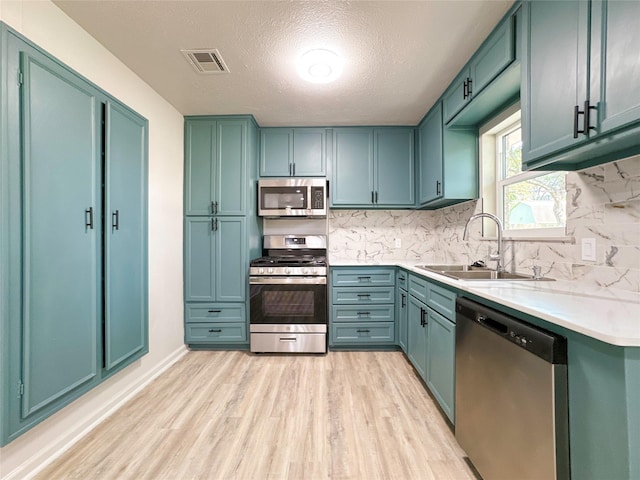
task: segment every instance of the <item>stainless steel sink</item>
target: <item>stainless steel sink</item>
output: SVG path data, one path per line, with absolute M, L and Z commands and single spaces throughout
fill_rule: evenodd
M 537 280 L 544 281 L 553 281 L 554 279 L 545 277 L 535 278 L 530 275 L 526 275 L 504 272 L 500 272 L 483 267 L 476 267 L 470 266 L 453 264 L 455 265 L 418 265 L 415 267 L 452 278 L 458 280 L 480 280 L 485 281 L 514 280 L 520 280 L 533 281 Z

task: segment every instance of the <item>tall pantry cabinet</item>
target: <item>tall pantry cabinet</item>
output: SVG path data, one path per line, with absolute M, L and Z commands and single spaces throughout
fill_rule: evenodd
M 257 215 L 257 154 L 258 128 L 252 116 L 196 116 L 185 119 L 185 250 L 184 273 L 185 319 L 185 343 L 192 348 L 245 348 L 248 344 L 248 271 L 250 258 L 260 255 L 260 224 Z
M 0 23 L 1 47 L 0 182 L 0 258 L 1 262 L 0 309 L 2 404 L 0 444 L 4 445 L 147 352 L 147 121 Z

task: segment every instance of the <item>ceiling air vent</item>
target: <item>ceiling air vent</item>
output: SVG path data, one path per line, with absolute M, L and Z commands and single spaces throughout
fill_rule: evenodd
M 207 74 L 214 74 L 229 73 L 229 70 L 217 49 L 197 49 L 193 50 L 181 50 L 181 51 L 189 61 L 198 73 Z

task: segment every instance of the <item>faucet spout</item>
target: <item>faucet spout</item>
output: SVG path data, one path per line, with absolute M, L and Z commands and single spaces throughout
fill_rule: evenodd
M 463 240 L 468 240 L 468 228 L 471 222 L 479 218 L 488 218 L 495 221 L 498 230 L 497 237 L 498 246 L 495 254 L 489 254 L 489 259 L 497 261 L 496 270 L 500 272 L 504 271 L 504 255 L 502 242 L 503 228 L 503 224 L 499 217 L 492 214 L 484 212 L 472 215 L 466 223 L 463 234 Z

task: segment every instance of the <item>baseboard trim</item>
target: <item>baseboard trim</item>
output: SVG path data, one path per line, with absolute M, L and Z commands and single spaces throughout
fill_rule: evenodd
M 148 372 L 139 382 L 122 392 L 111 401 L 104 405 L 96 415 L 88 419 L 72 431 L 60 438 L 60 441 L 34 456 L 1 478 L 1 480 L 30 480 L 67 451 L 80 440 L 119 409 L 127 402 L 181 358 L 188 353 L 188 349 L 183 345 L 168 356 L 153 369 Z

